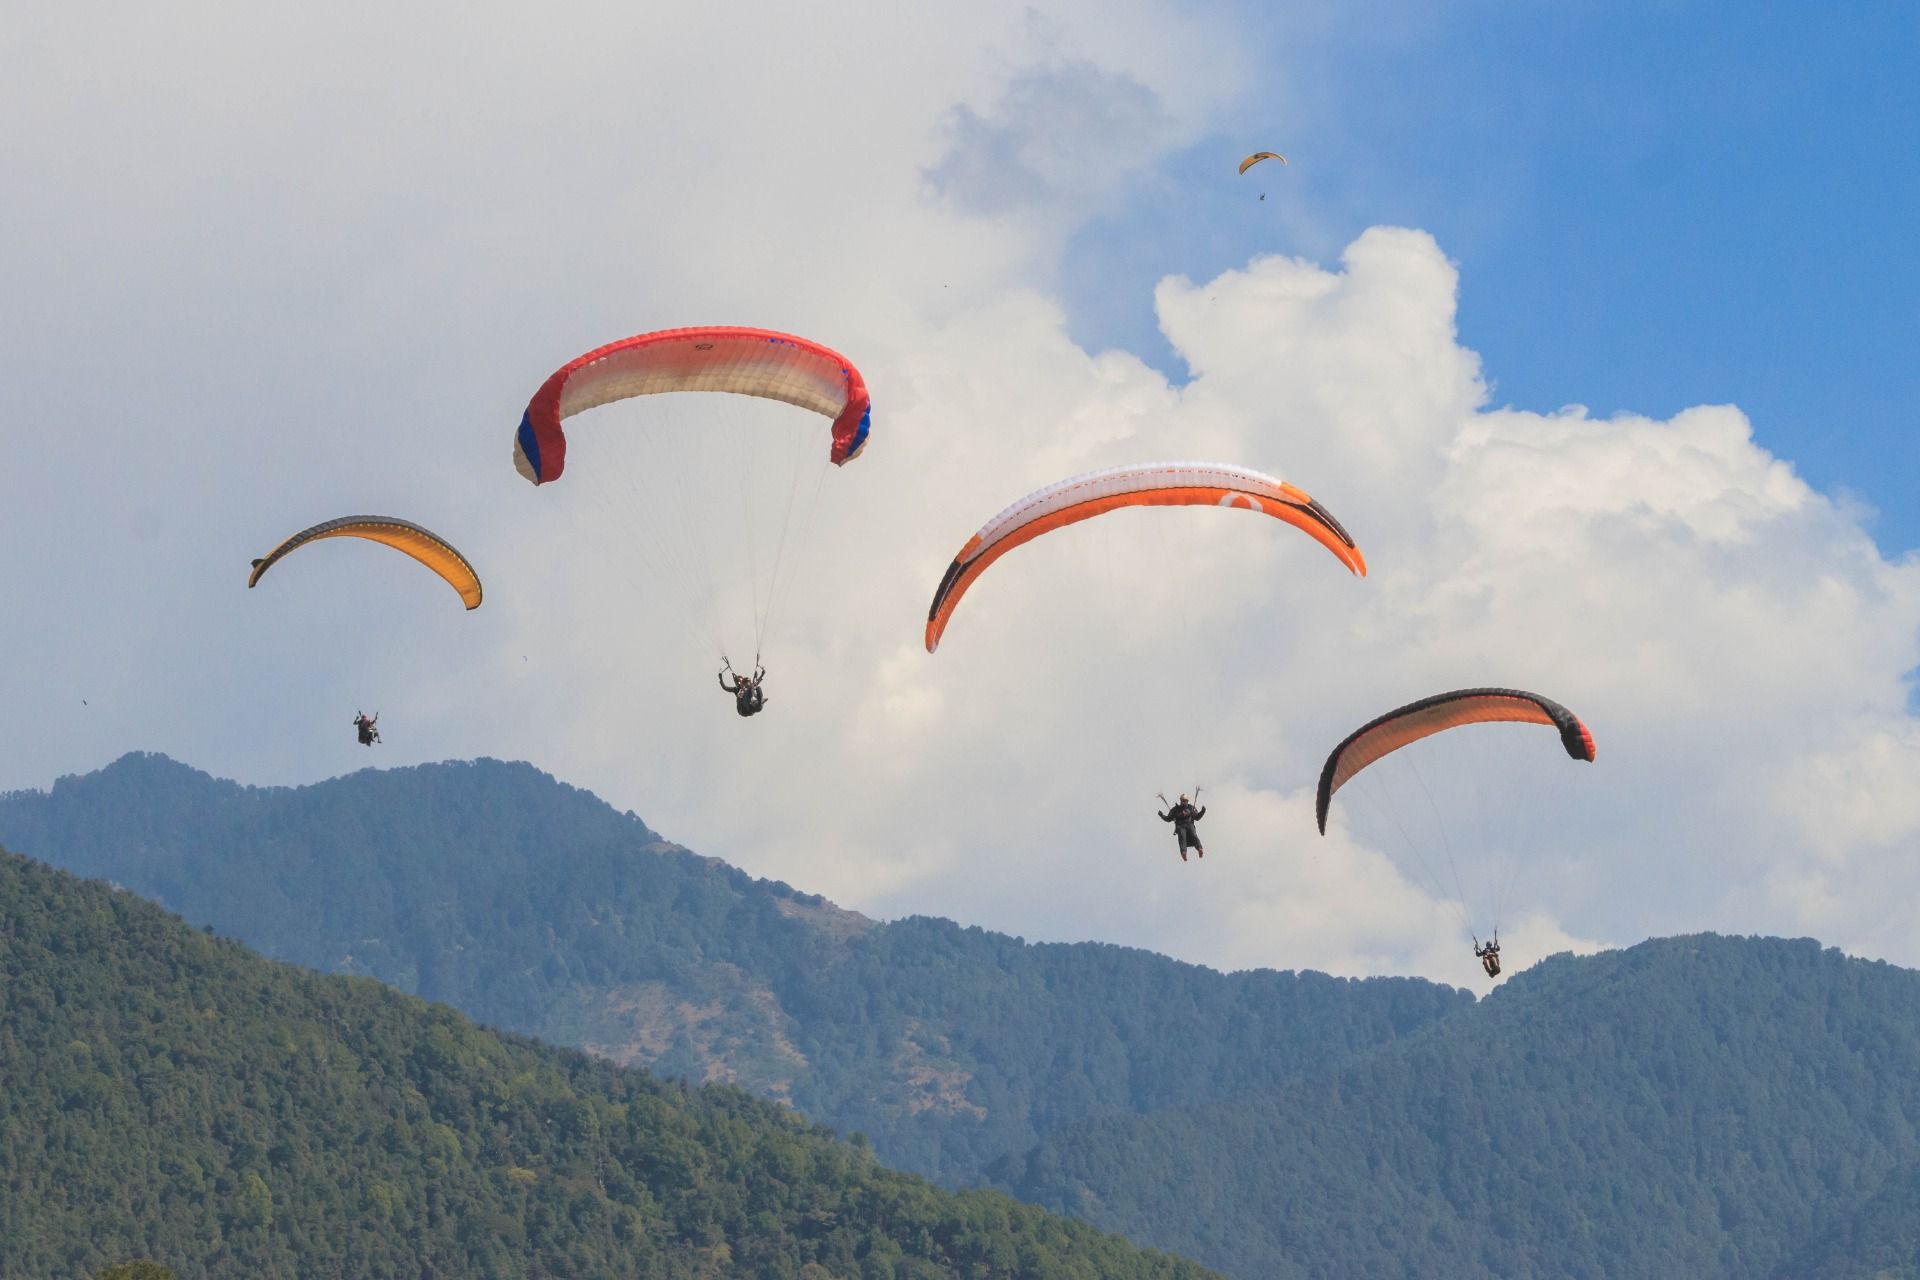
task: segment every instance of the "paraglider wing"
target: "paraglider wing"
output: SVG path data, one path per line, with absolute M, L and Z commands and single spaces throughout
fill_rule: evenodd
M 1243 175 L 1252 167 L 1259 162 L 1270 159 L 1277 160 L 1284 165 L 1288 163 L 1286 157 L 1277 153 L 1269 151 L 1260 151 L 1246 157 L 1240 164 L 1238 168 L 1238 173 Z
M 1320 832 L 1324 835 L 1332 794 L 1369 765 L 1400 748 L 1440 732 L 1470 724 L 1500 722 L 1536 723 L 1557 729 L 1567 754 L 1575 760 L 1593 762 L 1596 748 L 1590 732 L 1566 707 L 1539 695 L 1514 689 L 1484 688 L 1455 691 L 1424 698 L 1379 717 L 1349 735 L 1327 758 L 1319 779 L 1315 812 Z
M 429 568 L 456 590 L 468 610 L 480 607 L 483 588 L 472 565 L 455 548 L 435 534 L 418 525 L 395 517 L 362 515 L 341 518 L 317 524 L 290 537 L 262 558 L 253 561 L 248 583 L 250 590 L 282 557 L 313 542 L 336 537 L 354 537 L 386 545 L 405 554 Z
M 1340 523 L 1305 492 L 1276 478 L 1247 468 L 1203 462 L 1165 462 L 1113 468 L 1073 477 L 1034 492 L 1000 512 L 965 544 L 946 572 L 932 599 L 924 640 L 929 653 L 935 652 L 954 609 L 975 580 L 999 557 L 1044 533 L 1128 506 L 1217 506 L 1259 512 L 1297 527 L 1322 544 L 1356 575 L 1366 575 L 1365 559 Z
M 521 474 L 537 485 L 557 479 L 564 470 L 566 441 L 561 422 L 584 410 L 633 397 L 672 392 L 718 392 L 748 395 L 787 403 L 832 418 L 831 462 L 841 466 L 862 452 L 870 426 L 870 397 L 862 375 L 844 357 L 819 344 L 787 334 L 741 327 L 707 327 L 666 330 L 630 337 L 586 353 L 555 371 L 534 395 L 516 432 L 514 462 Z

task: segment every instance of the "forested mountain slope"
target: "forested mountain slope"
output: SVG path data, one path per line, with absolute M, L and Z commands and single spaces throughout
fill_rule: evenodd
M 1773 1280 L 1853 1280 L 1858 1277 L 1871 1277 L 1875 1280 L 1920 1280 L 1920 1162 L 1895 1170 L 1868 1201 L 1792 1251 L 1774 1270 Z
M 1352 983 L 1309 974 L 1220 974 L 1114 946 L 1040 946 L 932 919 L 880 924 L 661 842 L 639 822 L 526 766 L 489 762 L 359 774 L 310 788 L 250 790 L 156 757 L 128 757 L 100 773 L 0 799 L 0 838 L 159 897 L 178 910 L 312 966 L 367 974 L 462 1005 L 480 1018 L 702 1079 L 736 1080 L 845 1130 L 873 1133 L 881 1156 L 965 1182 L 983 1167 L 1003 1189 L 1249 1279 L 1315 1275 L 1757 1277 L 1920 1274 L 1920 975 L 1796 942 L 1700 936 L 1535 965 L 1482 1002 L 1422 981 Z M 620 1073 L 567 1058 L 568 1071 Z
M 867 1133 L 885 1162 L 956 1182 L 1082 1118 L 1208 1101 L 1279 1084 L 1307 1065 L 1385 1042 L 1472 1004 L 1467 994 L 1418 980 L 1347 981 L 1309 973 L 1219 973 L 1140 951 L 1098 944 L 1041 945 L 929 918 L 879 923 L 662 842 L 638 820 L 525 765 L 486 761 L 360 773 L 302 788 L 251 788 L 217 780 L 160 756 L 131 755 L 92 775 L 0 798 L 0 843 L 80 874 L 105 877 L 276 957 L 328 971 L 364 974 L 459 1008 L 479 1020 L 693 1080 L 736 1082 L 843 1131 Z
M 133 896 L 0 853 L 0 1275 L 31 1280 L 84 1276 L 134 1257 L 154 1258 L 180 1277 L 328 1277 L 381 1280 L 445 1277 L 920 1277 L 1199 1278 L 1201 1270 L 986 1192 L 956 1194 L 881 1168 L 864 1148 L 840 1143 L 792 1112 L 723 1086 L 691 1091 L 603 1061 L 478 1029 L 458 1014 L 367 980 L 314 975 L 206 935 Z
M 1812 942 L 1702 936 L 1661 940 L 1591 958 L 1554 957 L 1515 977 L 1478 1006 L 1289 1086 L 1208 1106 L 1084 1122 L 993 1171 L 1006 1190 L 1248 1278 L 1350 1275 L 1608 1277 L 1873 1275 L 1892 1258 L 1915 1262 L 1913 1210 L 1920 1207 L 1920 973 L 1847 958 Z

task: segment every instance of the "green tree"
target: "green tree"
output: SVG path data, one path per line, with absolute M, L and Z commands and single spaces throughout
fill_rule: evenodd
M 263 1228 L 271 1226 L 273 1219 L 271 1190 L 258 1173 L 249 1172 L 245 1175 L 235 1209 L 234 1218 L 236 1226 L 243 1228 Z
M 130 1254 L 162 1256 L 179 1280 L 225 1277 L 480 1275 L 509 1279 L 630 1274 L 678 1280 L 704 1275 L 796 1276 L 810 1263 L 850 1277 L 878 1256 L 900 1277 L 1046 1280 L 1087 1271 L 1122 1280 L 1198 1280 L 1203 1270 L 988 1192 L 949 1193 L 879 1166 L 794 1113 L 731 1088 L 691 1089 L 575 1053 L 483 1030 L 458 1015 L 364 979 L 328 977 L 261 959 L 236 943 L 211 938 L 131 895 L 0 852 L 0 1248 L 0 1276 L 126 1275 Z

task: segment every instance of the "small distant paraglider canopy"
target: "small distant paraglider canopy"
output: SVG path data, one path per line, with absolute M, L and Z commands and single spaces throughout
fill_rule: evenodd
M 379 543 L 404 553 L 434 572 L 456 590 L 468 611 L 478 608 L 482 600 L 482 587 L 475 571 L 466 558 L 446 541 L 425 528 L 396 517 L 359 515 L 319 523 L 288 538 L 264 557 L 253 561 L 247 587 L 252 588 L 270 568 L 290 553 L 313 542 L 340 537 L 352 537 Z
M 1007 552 L 1048 532 L 1122 508 L 1148 506 L 1216 506 L 1268 515 L 1302 530 L 1334 554 L 1354 574 L 1365 577 L 1366 563 L 1355 543 L 1332 514 L 1299 488 L 1261 472 L 1226 464 L 1198 462 L 1165 462 L 1117 467 L 1076 476 L 1035 491 L 1003 510 L 969 539 L 952 562 L 932 598 L 924 641 L 928 653 L 936 652 L 943 632 L 960 600 L 987 567 Z
M 1573 713 L 1560 704 L 1539 695 L 1515 689 L 1483 688 L 1454 691 L 1421 699 L 1374 719 L 1350 735 L 1328 756 L 1317 784 L 1316 817 L 1321 834 L 1325 832 L 1332 795 L 1362 770 L 1398 749 L 1449 729 L 1480 723 L 1534 723 L 1556 729 L 1567 754 L 1577 761 L 1594 762 L 1596 751 L 1592 735 Z
M 861 373 L 841 355 L 817 343 L 788 334 L 742 327 L 697 327 L 658 331 L 616 341 L 574 359 L 552 374 L 534 395 L 515 434 L 514 463 L 521 474 L 536 485 L 556 480 L 564 471 L 566 444 L 562 421 L 588 409 L 638 396 L 675 392 L 724 392 L 781 401 L 832 419 L 831 462 L 841 466 L 861 453 L 870 429 L 871 399 Z
M 1239 164 L 1238 173 L 1243 175 L 1251 168 L 1264 160 L 1277 160 L 1285 166 L 1287 162 L 1286 157 L 1278 153 L 1269 151 L 1259 151 L 1248 156 Z

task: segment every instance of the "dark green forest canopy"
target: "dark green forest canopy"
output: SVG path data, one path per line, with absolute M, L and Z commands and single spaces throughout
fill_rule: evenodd
M 1671 938 L 1589 958 L 1554 957 L 1517 976 L 1474 1009 L 1286 1087 L 1209 1106 L 1082 1122 L 992 1172 L 1007 1190 L 1251 1279 L 1329 1275 L 1592 1277 L 1920 1275 L 1920 973 L 1845 957 L 1808 940 Z
M 878 923 L 663 842 L 637 819 L 527 766 L 487 760 L 360 773 L 303 788 L 242 788 L 158 756 L 132 755 L 97 773 L 0 799 L 0 842 L 71 871 L 113 880 L 281 960 L 377 978 L 497 1025 L 673 1076 L 736 1082 L 845 1132 L 866 1132 L 884 1162 L 964 1185 L 995 1158 L 1020 1152 L 1065 1125 L 1099 1115 L 1187 1105 L 1275 1086 L 1304 1069 L 1386 1041 L 1472 1004 L 1466 993 L 1415 979 L 1353 980 L 1266 971 L 1226 975 L 1134 949 L 1099 944 L 1043 945 L 931 918 Z
M 456 1013 L 362 979 L 321 976 L 265 960 L 130 895 L 0 853 L 0 1276 L 33 1278 L 93 1275 L 138 1258 L 155 1261 L 185 1280 L 207 1277 L 678 1277 L 744 1275 L 820 1280 L 830 1277 L 1202 1277 L 1202 1270 L 983 1191 L 958 1195 L 883 1169 L 862 1146 L 843 1144 L 793 1113 L 730 1088 L 687 1089 L 583 1055 L 481 1030 Z

